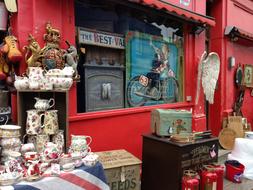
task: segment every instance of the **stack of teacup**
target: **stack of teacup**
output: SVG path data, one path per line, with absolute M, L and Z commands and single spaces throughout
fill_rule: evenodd
M 1 160 L 3 163 L 9 160 L 12 155 L 18 155 L 20 150 L 21 145 L 20 136 L 20 128 L 22 127 L 15 125 L 9 125 L 7 124 L 8 120 L 8 116 L 6 114 L 5 116 L 6 121 L 4 125 L 0 125 L 0 143 L 2 150 L 2 156 Z M 4 118 L 0 118 L 0 120 L 2 119 Z
M 27 110 L 26 132 L 27 140 L 28 143 L 33 143 L 38 153 L 43 153 L 45 146 L 49 141 L 50 143 L 50 137 L 52 134 L 52 138 L 53 142 L 58 146 L 59 152 L 63 151 L 64 147 L 64 131 L 60 130 L 59 131 L 58 118 L 58 110 L 48 110 L 53 107 L 55 102 L 53 98 L 49 99 L 41 99 L 36 97 L 35 99 L 36 101 L 35 106 L 34 104 L 35 109 Z M 44 122 L 41 121 L 44 116 Z

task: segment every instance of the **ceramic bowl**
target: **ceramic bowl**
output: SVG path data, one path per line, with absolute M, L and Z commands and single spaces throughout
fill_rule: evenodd
M 74 170 L 75 166 L 73 162 L 69 163 L 67 163 L 63 165 L 62 164 L 63 171 L 70 171 Z
M 17 137 L 13 137 L 9 138 L 1 138 L 0 141 L 0 145 L 5 148 L 8 149 L 6 148 L 12 147 L 21 146 L 21 142 L 19 138 Z
M 39 158 L 39 154 L 38 156 L 37 152 L 26 152 L 24 155 L 24 157 L 26 161 L 31 160 L 37 160 Z
M 65 67 L 65 68 L 61 70 L 62 69 L 50 69 L 45 75 L 45 76 L 52 77 L 56 77 L 60 78 L 61 77 L 66 78 L 64 77 L 71 78 L 73 75 L 74 71 L 72 67 Z
M 249 132 L 245 132 L 245 138 L 249 139 L 253 139 L 253 131 L 247 131 Z
M 20 135 L 20 128 L 22 127 L 15 125 L 1 125 L 0 128 L 0 137 L 4 138 L 19 137 Z
M 84 165 L 89 166 L 93 166 L 97 163 L 99 155 L 98 157 L 98 155 L 93 153 L 89 153 L 87 156 L 82 159 L 82 160 L 84 164 Z
M 17 145 L 19 146 L 14 146 L 6 148 L 4 147 L 2 147 L 2 154 L 4 155 L 6 152 L 11 151 L 19 152 L 21 147 L 22 146 Z
M 62 166 L 69 163 L 73 163 L 73 159 L 70 157 L 61 157 L 59 162 L 60 166 Z
M 50 82 L 53 83 L 54 89 L 64 90 L 68 90 L 72 85 L 73 84 L 73 80 L 72 78 L 56 77 L 50 77 Z
M 3 155 L 6 156 L 16 159 L 19 159 L 21 157 L 21 153 L 17 151 L 8 150 L 4 152 Z

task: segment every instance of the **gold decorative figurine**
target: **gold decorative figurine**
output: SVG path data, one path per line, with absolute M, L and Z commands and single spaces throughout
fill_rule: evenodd
M 29 44 L 28 46 L 24 46 L 24 48 L 23 48 L 26 52 L 25 56 L 25 60 L 28 65 L 28 67 L 37 67 L 41 66 L 42 62 L 41 58 L 43 57 L 42 53 L 42 49 L 41 49 L 39 44 L 32 35 L 33 34 L 29 34 L 28 40 Z M 29 56 L 30 53 L 30 58 Z
M 46 43 L 45 47 L 43 49 L 43 58 L 42 63 L 44 68 L 48 70 L 56 68 L 59 69 L 63 69 L 64 67 L 64 62 L 63 58 L 64 50 L 62 50 L 59 48 L 60 38 L 60 33 L 58 29 L 55 29 L 52 27 L 50 22 L 49 21 L 46 25 L 46 34 L 44 34 L 44 40 Z

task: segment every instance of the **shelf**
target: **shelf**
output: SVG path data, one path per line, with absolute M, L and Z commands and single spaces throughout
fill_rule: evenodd
M 48 99 L 52 98 L 55 100 L 55 104 L 51 110 L 53 109 L 58 110 L 58 119 L 59 129 L 64 130 L 65 136 L 65 144 L 66 148 L 68 144 L 68 92 L 66 89 L 65 91 L 61 90 L 52 91 L 34 90 L 23 90 L 21 91 L 17 91 L 17 103 L 18 121 L 18 125 L 21 126 L 21 135 L 24 135 L 26 132 L 26 125 L 27 115 L 26 111 L 31 109 L 35 109 L 34 106 L 36 100 L 33 98 L 38 97 L 44 99 Z
M 17 90 L 17 92 L 54 92 L 52 93 L 57 92 L 68 92 L 69 90 L 70 89 L 62 90 L 58 89 L 60 90 L 39 90 L 41 89 L 37 90 L 33 90 L 29 89 L 27 90 Z

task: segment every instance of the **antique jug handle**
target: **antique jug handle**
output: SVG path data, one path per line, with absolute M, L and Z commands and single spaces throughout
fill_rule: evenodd
M 55 104 L 55 100 L 52 98 L 50 98 L 49 101 L 49 108 L 52 108 Z M 52 102 L 51 106 L 50 103 L 50 102 Z
M 45 114 L 44 113 L 40 114 L 40 118 L 39 116 L 40 120 L 41 126 L 39 127 L 43 129 L 45 127 L 44 122 L 42 125 L 42 118 L 44 115 L 44 121 L 45 119 Z
M 89 139 L 89 144 L 87 140 L 87 146 L 89 146 L 90 145 L 92 141 L 92 137 L 90 136 L 86 136 L 87 139 Z
M 22 143 L 25 144 L 26 137 L 28 137 L 28 134 L 26 134 L 23 136 Z

